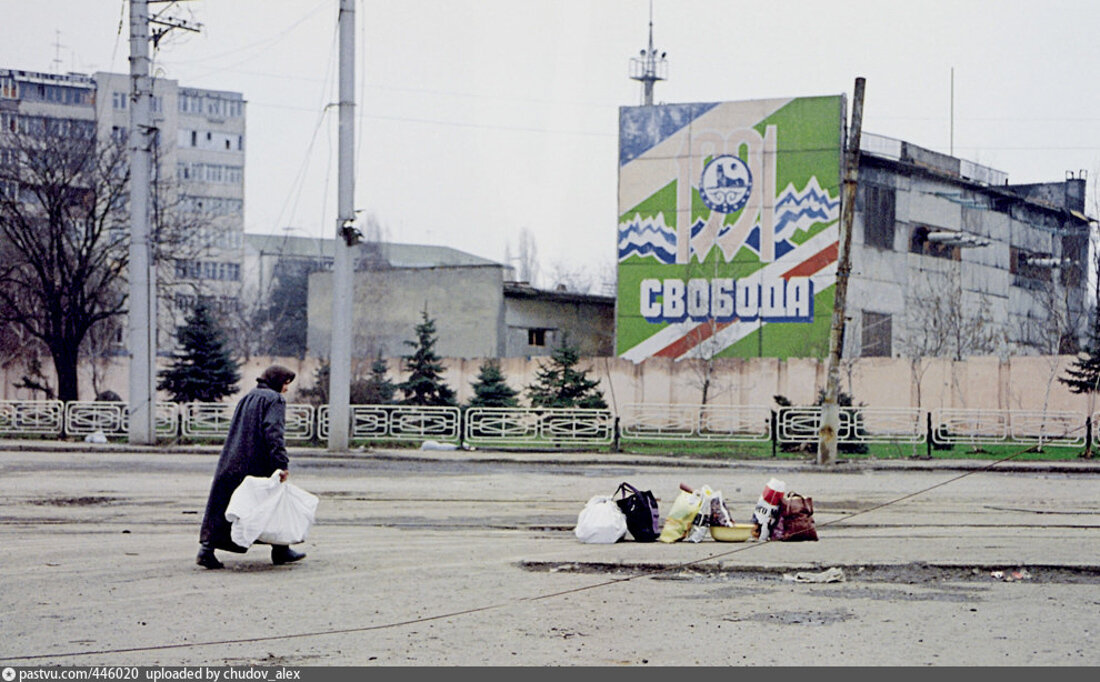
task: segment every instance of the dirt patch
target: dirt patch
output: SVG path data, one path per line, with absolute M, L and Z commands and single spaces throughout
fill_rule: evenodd
M 38 506 L 59 506 L 63 507 L 78 506 L 89 506 L 108 505 L 121 501 L 121 498 L 117 498 L 104 496 L 83 496 L 81 497 L 68 497 L 46 498 L 31 500 L 27 503 Z
M 843 609 L 825 611 L 785 611 L 754 613 L 743 616 L 724 617 L 722 621 L 737 622 L 756 622 L 781 625 L 791 624 L 806 625 L 828 625 L 848 621 L 854 617 L 852 613 Z

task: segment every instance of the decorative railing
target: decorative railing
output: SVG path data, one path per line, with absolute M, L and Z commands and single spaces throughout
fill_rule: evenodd
M 822 407 L 731 406 L 632 403 L 624 405 L 621 411 L 584 409 L 423 407 L 403 405 L 352 405 L 349 409 L 349 437 L 354 441 L 442 441 L 457 445 L 538 447 L 579 445 L 604 446 L 620 441 L 679 441 L 763 443 L 802 445 L 820 439 Z M 1100 447 L 1100 433 L 1091 427 L 1100 420 L 1100 412 L 1092 415 L 1068 411 L 885 408 L 839 407 L 838 443 L 925 443 L 929 448 L 960 445 L 1033 444 L 1070 447 L 1082 446 L 1090 439 Z M 101 433 L 109 439 L 125 439 L 129 428 L 128 404 L 119 402 L 36 400 L 0 400 L 0 437 L 78 437 Z M 156 431 L 159 437 L 219 441 L 227 435 L 234 404 L 157 402 Z M 294 443 L 328 439 L 331 419 L 328 405 L 287 404 L 285 437 Z
M 837 443 L 920 443 L 926 440 L 924 412 L 918 409 L 898 408 L 874 408 L 862 407 L 839 407 Z M 805 407 L 783 407 L 777 413 L 777 439 L 782 442 L 805 443 L 819 441 L 822 422 L 822 408 L 818 406 Z
M 351 439 L 378 441 L 403 440 L 432 440 L 455 441 L 459 439 L 460 409 L 455 407 L 412 406 L 394 405 L 351 405 L 350 409 L 349 430 Z M 329 405 L 323 405 L 318 408 L 318 434 L 321 439 L 328 439 L 331 419 Z
M 5 400 L 0 402 L 0 434 L 52 435 L 61 433 L 64 413 L 64 403 L 56 400 L 30 401 Z
M 764 406 L 731 406 L 652 404 L 633 403 L 625 405 L 620 417 L 621 437 L 648 440 L 715 440 L 738 441 L 769 441 L 772 436 L 772 409 Z
M 931 431 L 934 443 L 945 445 L 965 444 L 974 445 L 986 445 L 1012 442 L 1017 443 L 1040 443 L 1047 445 L 1083 446 L 1087 439 L 1086 415 L 1075 412 L 1053 411 L 1006 411 L 967 409 L 937 409 L 932 412 L 932 422 L 935 426 Z M 1096 423 L 1095 416 L 1090 422 Z
M 464 441 L 472 445 L 573 445 L 609 445 L 615 440 L 615 416 L 610 410 L 598 409 L 526 408 L 487 408 L 475 407 L 467 410 L 464 416 L 465 425 Z

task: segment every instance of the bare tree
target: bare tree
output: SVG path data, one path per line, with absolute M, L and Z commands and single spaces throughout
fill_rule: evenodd
M 524 227 L 520 231 L 517 257 L 518 262 L 517 275 L 518 281 L 526 282 L 532 286 L 537 286 L 539 277 L 538 252 L 534 236 L 528 228 Z
M 586 294 L 591 291 L 593 284 L 592 276 L 581 268 L 563 261 L 555 261 L 550 271 L 551 288 L 555 290 Z
M 907 337 L 903 345 L 907 356 L 914 358 L 943 357 L 959 360 L 971 355 L 992 355 L 1004 348 L 1006 338 L 995 324 L 989 295 L 975 292 L 973 300 L 965 300 L 958 268 L 948 268 L 942 271 L 925 270 L 918 286 L 914 287 L 915 295 L 908 306 L 909 316 Z
M 50 351 L 58 381 L 57 396 L 62 400 L 77 400 L 79 349 L 88 331 L 96 324 L 125 313 L 124 277 L 128 258 L 126 193 L 129 179 L 126 149 L 118 143 L 97 144 L 94 122 L 26 116 L 11 117 L 12 126 L 0 133 L 0 233 L 5 244 L 0 255 L 0 324 L 12 324 L 38 340 Z

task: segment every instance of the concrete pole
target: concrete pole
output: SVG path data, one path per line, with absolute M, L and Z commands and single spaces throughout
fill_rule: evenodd
M 129 144 L 131 177 L 130 184 L 131 233 L 129 251 L 129 344 L 130 348 L 129 443 L 155 444 L 155 408 L 156 306 L 155 283 L 153 279 L 149 219 L 152 124 L 151 118 L 152 86 L 150 78 L 149 41 L 149 21 L 147 0 L 130 0 L 130 60 L 131 94 Z
M 817 464 L 836 465 L 839 424 L 839 408 L 837 401 L 839 390 L 839 365 L 842 351 L 845 323 L 847 290 L 850 270 L 850 245 L 858 176 L 861 129 L 865 79 L 861 77 L 856 79 L 851 127 L 844 156 L 845 166 L 842 194 L 842 208 L 839 229 L 837 272 L 834 307 L 830 332 L 826 390 L 823 402 Z
M 332 338 L 330 348 L 329 425 L 328 448 L 333 451 L 347 451 L 349 442 L 351 346 L 353 327 L 353 248 L 344 237 L 342 228 L 355 221 L 354 200 L 354 59 L 355 53 L 354 30 L 354 0 L 341 0 L 338 20 L 340 53 L 339 62 L 339 94 L 338 167 L 338 208 L 333 277 Z

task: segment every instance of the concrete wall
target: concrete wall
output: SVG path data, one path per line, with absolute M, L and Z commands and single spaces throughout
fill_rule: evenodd
M 1097 399 L 1071 393 L 1057 380 L 1075 360 L 1072 356 L 1031 356 L 1002 359 L 982 355 L 957 362 L 943 359 L 865 358 L 844 361 L 840 370 L 841 390 L 854 396 L 856 402 L 875 407 L 966 408 L 974 409 L 1071 411 L 1089 413 L 1097 409 Z M 783 395 L 799 406 L 813 403 L 826 381 L 826 362 L 810 358 L 787 359 L 754 358 L 716 360 L 708 404 L 775 406 L 773 395 Z M 589 378 L 598 378 L 607 403 L 614 408 L 630 403 L 675 403 L 698 404 L 701 394 L 701 363 L 655 358 L 639 364 L 609 357 L 585 357 L 578 366 L 589 371 Z M 279 363 L 299 373 L 290 390 L 290 401 L 298 401 L 297 390 L 312 385 L 319 359 L 253 357 L 241 367 L 241 394 L 255 386 L 255 378 L 270 364 Z M 445 379 L 463 403 L 470 398 L 482 359 L 478 358 L 445 358 Z M 547 358 L 501 358 L 501 368 L 511 387 L 524 391 Z M 110 389 L 127 399 L 129 360 L 120 357 L 101 370 L 100 390 Z M 12 386 L 22 377 L 23 369 L 9 365 L 0 369 L 0 399 L 24 400 L 42 397 Z M 93 393 L 89 367 L 85 367 L 80 382 L 82 399 L 91 400 Z M 400 358 L 389 359 L 389 377 L 396 382 L 403 379 Z M 370 362 L 360 361 L 360 372 L 365 376 Z M 47 361 L 44 370 L 52 376 L 52 364 Z
M 563 333 L 567 331 L 570 344 L 577 346 L 581 355 L 596 356 L 611 356 L 614 352 L 614 306 L 579 301 L 569 302 L 538 297 L 523 297 L 505 296 L 505 357 L 545 356 L 550 354 L 555 346 L 560 344 Z M 534 328 L 550 329 L 554 332 L 546 334 L 546 345 L 539 347 L 528 345 L 528 330 Z
M 422 310 L 435 322 L 437 341 L 434 351 L 442 357 L 489 357 L 503 354 L 502 336 L 503 318 L 502 270 L 499 266 L 470 267 L 401 268 L 376 271 L 359 271 L 354 274 L 355 322 L 352 357 L 373 358 L 380 351 L 384 357 L 397 358 L 413 350 L 404 342 L 416 340 L 415 326 L 422 322 Z M 309 282 L 307 349 L 309 356 L 328 357 L 331 338 L 332 290 L 332 272 L 318 272 L 310 275 Z

